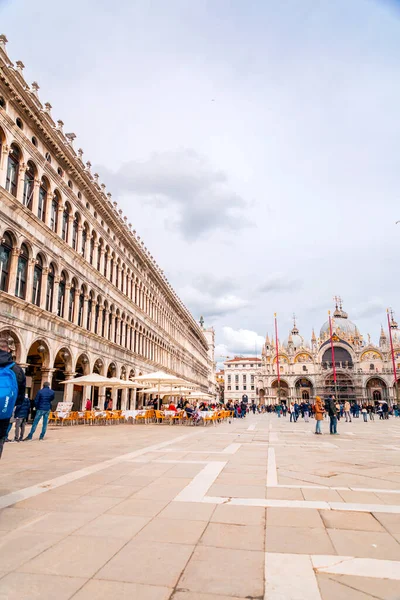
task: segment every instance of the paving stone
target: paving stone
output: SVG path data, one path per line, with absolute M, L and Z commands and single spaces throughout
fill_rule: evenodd
M 171 502 L 163 509 L 159 515 L 161 518 L 170 519 L 176 519 L 186 523 L 186 520 L 209 522 L 216 507 L 215 504 L 188 502 Z
M 90 537 L 91 536 L 99 537 L 116 538 L 125 540 L 129 540 L 134 536 L 148 524 L 150 520 L 150 517 L 144 517 L 120 515 L 108 514 L 103 514 L 98 517 L 87 524 L 74 531 L 74 535 Z
M 265 509 L 260 507 L 235 506 L 233 505 L 217 505 L 216 509 L 211 518 L 211 522 L 229 523 L 243 525 L 258 525 L 265 526 Z
M 320 513 L 326 527 L 330 529 L 338 529 L 366 531 L 384 531 L 382 525 L 371 514 L 363 512 L 328 511 L 321 510 Z
M 168 542 L 172 543 L 193 545 L 197 544 L 204 531 L 206 524 L 204 521 L 186 520 L 166 519 L 158 516 L 142 529 L 142 530 L 136 537 L 136 541 L 163 542 Z
M 71 598 L 75 592 L 81 588 L 85 583 L 87 579 L 74 577 L 64 577 L 49 575 L 26 573 L 18 573 L 14 572 L 7 575 L 0 580 L 0 600 L 54 600 L 55 596 L 59 600 L 67 600 Z
M 324 524 L 317 509 L 313 509 L 287 508 L 267 508 L 267 526 L 284 527 L 300 527 L 323 528 Z
M 344 556 L 349 556 L 382 559 L 400 561 L 400 544 L 389 534 L 385 532 L 373 531 L 358 531 L 350 530 L 328 529 L 327 531 L 338 554 Z
M 151 585 L 145 585 L 134 583 L 128 583 L 116 581 L 96 580 L 89 580 L 74 597 L 74 600 L 109 600 L 113 598 L 120 600 L 169 600 L 173 589 Z
M 325 529 L 321 528 L 299 527 L 284 527 L 267 525 L 266 532 L 266 551 L 270 552 L 300 554 L 313 554 L 328 555 L 337 553 Z
M 265 536 L 263 528 L 259 526 L 230 524 L 222 523 L 209 523 L 200 541 L 200 545 L 234 549 L 253 550 L 264 551 Z
M 203 547 L 198 546 L 194 552 L 179 582 L 179 588 L 194 592 L 209 594 L 235 596 L 242 598 L 257 598 L 263 595 L 264 552 L 227 549 L 223 548 Z

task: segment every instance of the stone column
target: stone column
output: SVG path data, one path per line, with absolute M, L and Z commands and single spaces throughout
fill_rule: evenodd
M 40 308 L 45 308 L 46 301 L 47 287 L 47 282 L 49 270 L 49 267 L 44 267 L 42 271 L 41 285 L 40 304 Z
M 131 400 L 131 408 L 134 410 L 138 409 L 137 408 L 137 388 L 134 388 L 132 393 Z M 132 407 L 133 405 L 133 409 Z
M 53 374 L 55 370 L 54 368 L 42 368 L 41 373 L 41 388 L 43 387 L 44 383 L 48 382 L 51 387 L 52 383 L 52 380 Z
M 122 410 L 126 410 L 127 408 L 128 392 L 128 388 L 123 388 L 122 393 L 121 404 L 121 408 Z
M 95 333 L 96 318 L 96 313 L 97 301 L 94 300 L 92 303 L 91 325 L 91 332 L 94 333 Z
M 131 275 L 128 275 L 127 278 L 127 286 L 126 293 L 130 300 L 131 299 L 132 301 L 132 279 Z
M 94 242 L 93 249 L 93 255 L 92 266 L 95 268 L 97 268 L 98 253 L 98 250 L 99 244 L 97 240 Z
M 121 286 L 120 285 L 120 281 L 121 271 L 120 266 L 121 265 L 117 264 L 115 270 L 115 277 L 113 282 L 117 287 Z M 117 282 L 118 282 L 118 286 L 117 286 Z
M 97 330 L 97 334 L 101 336 L 102 334 L 103 318 L 103 314 L 105 309 L 104 306 L 100 306 L 99 309 L 98 323 Z
M 87 324 L 88 310 L 88 306 L 89 296 L 85 294 L 84 299 L 83 311 L 82 320 L 82 327 L 86 329 Z
M 32 256 L 28 261 L 27 270 L 26 285 L 26 289 L 25 300 L 29 302 L 32 302 L 33 279 L 35 265 L 37 260 L 33 257 Z
M 69 246 L 72 246 L 72 239 L 73 227 L 74 215 L 71 213 L 68 218 L 68 229 L 66 242 L 67 242 Z
M 115 319 L 115 314 L 114 313 L 110 313 L 111 324 L 110 341 L 114 343 L 115 333 L 115 324 L 116 326 Z
M 84 255 L 83 255 L 86 261 L 89 262 L 90 262 L 90 251 L 91 239 L 90 230 L 87 230 L 86 233 L 87 233 L 85 249 Z
M 67 382 L 64 386 L 64 396 L 63 401 L 66 402 L 72 402 L 73 400 L 73 391 L 74 385 L 72 384 L 67 384 Z M 65 374 L 66 382 L 74 377 L 74 373 L 70 372 L 66 372 Z
M 116 387 L 112 387 L 111 389 L 111 393 L 112 405 L 114 411 L 116 408 L 117 401 L 118 395 L 118 390 Z
M 57 314 L 58 308 L 58 301 L 59 289 L 60 277 L 55 277 L 54 282 L 53 297 L 53 301 L 51 309 L 52 314 Z
M 40 180 L 36 178 L 34 180 L 34 188 L 32 202 L 32 213 L 36 216 L 37 216 L 38 210 L 39 192 L 40 184 Z
M 104 262 L 105 250 L 103 246 L 102 245 L 100 252 L 101 252 L 100 257 L 100 266 L 99 271 L 102 275 L 104 271 Z
M 56 229 L 56 233 L 60 238 L 62 234 L 62 224 L 64 208 L 62 202 L 59 202 L 58 206 L 57 225 Z
M 17 190 L 17 194 L 16 198 L 22 205 L 23 201 L 23 196 L 25 179 L 25 175 L 27 168 L 28 167 L 24 164 L 26 163 L 21 163 L 19 167 L 18 177 Z
M 110 265 L 110 255 L 109 253 L 105 251 L 103 259 L 103 261 L 107 261 L 106 265 L 106 269 L 104 272 L 104 263 L 103 266 L 103 270 L 102 274 L 108 279 L 109 275 Z
M 67 320 L 68 319 L 69 305 L 70 293 L 71 285 L 72 284 L 68 283 L 65 286 L 65 288 L 64 303 L 61 317 Z
M 17 276 L 18 261 L 20 254 L 20 248 L 12 248 L 9 278 L 8 292 L 13 295 L 15 295 L 15 292 Z
M 82 239 L 83 225 L 80 223 L 79 222 L 77 234 L 76 249 L 75 249 L 80 255 L 81 253 Z
M 75 290 L 74 301 L 73 313 L 72 317 L 72 321 L 74 324 L 78 324 L 79 304 L 80 291 L 77 287 Z

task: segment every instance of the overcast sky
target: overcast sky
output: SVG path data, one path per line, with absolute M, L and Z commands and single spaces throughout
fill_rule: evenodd
M 302 334 L 309 339 L 314 325 L 317 335 L 336 294 L 343 296 L 344 307 L 363 333 L 377 340 L 387 306 L 393 306 L 400 320 L 399 271 L 400 221 L 400 10 L 398 2 L 367 0 L 181 0 L 71 0 L 67 3 L 50 0 L 0 0 L 0 33 L 7 34 L 10 59 L 24 61 L 27 82 L 39 81 L 41 102 L 51 101 L 53 118 L 65 121 L 64 130 L 76 132 L 75 148 L 83 147 L 85 160 L 90 160 L 188 307 L 197 319 L 203 314 L 207 325 L 216 327 L 218 354 L 260 352 L 265 333 L 272 332 L 273 312 L 278 311 L 281 337 L 286 337 L 294 311 Z

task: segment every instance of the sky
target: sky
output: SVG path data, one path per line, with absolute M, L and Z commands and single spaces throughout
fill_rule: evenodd
M 295 312 L 300 333 L 309 340 L 313 326 L 317 335 L 337 294 L 343 298 L 344 308 L 363 334 L 377 341 L 389 305 L 400 315 L 399 275 L 400 221 L 400 116 L 400 2 L 369 0 L 195 0 L 118 0 L 69 0 L 68 4 L 51 0 L 0 0 L 0 30 L 9 40 L 7 51 L 12 61 L 23 60 L 27 82 L 38 81 L 40 101 L 52 103 L 52 118 L 64 120 L 64 131 L 76 132 L 75 148 L 80 148 L 135 228 L 196 320 L 203 314 L 206 325 L 216 328 L 216 359 L 233 354 L 260 354 L 266 333 L 273 334 L 273 313 L 278 312 L 280 338 L 286 338 Z

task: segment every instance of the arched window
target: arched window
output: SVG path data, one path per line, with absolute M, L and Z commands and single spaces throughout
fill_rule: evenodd
M 49 268 L 49 270 L 47 280 L 46 304 L 46 310 L 48 311 L 52 311 L 53 305 L 54 290 L 55 272 L 54 266 L 52 263 Z
M 32 303 L 36 305 L 36 306 L 40 306 L 41 291 L 42 285 L 43 263 L 42 256 L 38 255 L 35 263 L 33 279 L 32 298 Z
M 34 189 L 35 169 L 33 163 L 30 161 L 28 161 L 27 168 L 25 173 L 24 184 L 23 199 L 23 203 L 28 209 L 32 210 L 32 206 Z
M 66 288 L 66 276 L 64 270 L 61 274 L 59 285 L 58 299 L 58 303 L 57 312 L 58 316 L 62 317 L 64 313 L 65 294 Z
M 7 169 L 6 186 L 6 190 L 16 197 L 17 193 L 18 181 L 19 167 L 21 156 L 19 148 L 14 144 L 12 144 L 8 158 Z
M 53 232 L 57 232 L 58 218 L 59 200 L 60 200 L 59 196 L 57 192 L 55 192 L 52 201 L 51 207 L 50 228 L 51 228 Z
M 94 251 L 95 240 L 95 236 L 94 233 L 91 237 L 90 242 L 90 246 L 89 261 L 91 265 L 93 265 Z
M 82 233 L 82 241 L 81 252 L 82 256 L 85 256 L 86 250 L 87 241 L 88 235 L 88 231 L 87 224 L 85 224 Z
M 120 345 L 123 345 L 123 336 L 124 328 L 124 324 L 123 320 L 121 320 L 120 325 Z
M 74 250 L 77 250 L 78 231 L 79 225 L 79 217 L 78 213 L 75 213 L 74 222 L 73 220 L 72 240 L 72 246 Z
M 113 342 L 116 343 L 117 343 L 118 334 L 119 318 L 120 317 L 116 316 L 115 319 L 114 335 L 114 339 Z
M 48 190 L 48 186 L 47 181 L 43 178 L 42 178 L 39 190 L 38 211 L 37 215 L 40 220 L 45 221 L 46 209 Z
M 29 255 L 28 249 L 26 245 L 22 243 L 19 259 L 18 257 L 17 273 L 15 293 L 16 296 L 24 300 L 26 296 L 26 291 L 27 271 Z
M 102 328 L 101 333 L 102 337 L 105 337 L 106 329 L 107 311 L 107 305 L 105 305 L 103 309 L 102 324 Z
M 110 268 L 109 277 L 111 283 L 113 279 L 114 263 L 114 258 L 112 255 L 110 262 Z
M 105 277 L 107 275 L 108 257 L 108 248 L 107 246 L 105 251 L 104 258 L 104 269 L 103 273 Z
M 75 301 L 76 284 L 75 280 L 72 280 L 69 296 L 68 318 L 69 322 L 73 322 L 74 315 Z
M 99 270 L 100 272 L 101 257 L 102 246 L 103 247 L 101 240 L 98 247 L 97 258 L 97 270 Z
M 98 299 L 95 310 L 95 333 L 98 333 L 99 329 L 98 330 L 99 325 L 99 321 L 100 303 L 100 299 Z
M 88 302 L 87 313 L 87 317 L 86 328 L 89 332 L 91 329 L 92 309 L 93 307 L 93 293 L 90 293 Z
M 116 266 L 115 281 L 115 285 L 118 289 L 119 281 L 119 265 L 118 262 Z
M 110 310 L 109 318 L 108 333 L 107 337 L 111 342 L 112 328 L 112 307 Z
M 66 242 L 68 238 L 69 218 L 69 209 L 67 203 L 64 208 L 63 214 L 62 217 L 62 239 Z
M 3 237 L 1 241 L 0 252 L 0 290 L 8 292 L 9 274 L 13 244 L 10 236 L 7 232 Z
M 80 292 L 79 299 L 78 318 L 78 325 L 82 327 L 83 325 L 83 319 L 84 307 L 85 295 L 84 288 L 82 285 Z

